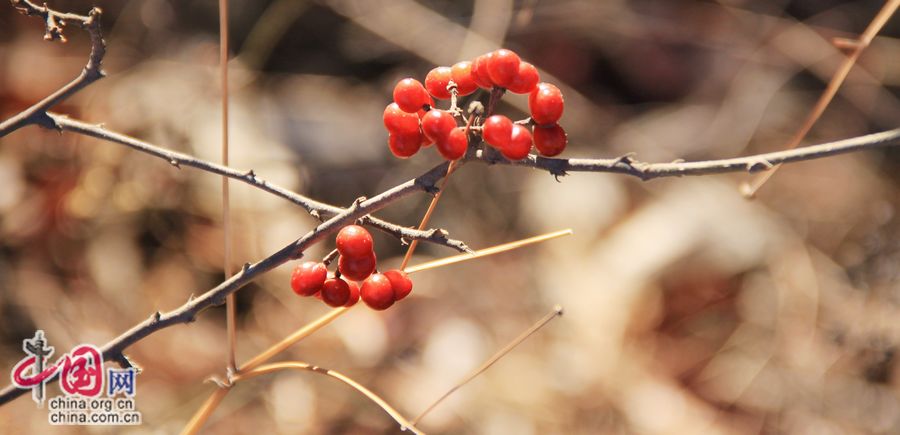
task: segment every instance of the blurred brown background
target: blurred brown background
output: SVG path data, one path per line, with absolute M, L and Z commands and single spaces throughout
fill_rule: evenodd
M 510 253 L 416 274 L 414 296 L 381 314 L 359 307 L 283 355 L 339 370 L 374 390 L 410 418 L 558 302 L 567 313 L 441 405 L 419 425 L 428 432 L 505 434 L 572 433 L 899 433 L 900 425 L 897 348 L 900 343 L 900 149 L 860 153 L 784 167 L 752 202 L 742 199 L 736 188 L 747 174 L 647 181 L 606 174 L 576 174 L 561 179 L 533 170 L 472 164 L 455 174 L 432 222 L 475 249 L 568 227 L 576 235 Z M 843 56 L 829 40 L 859 34 L 884 3 L 877 1 L 537 1 L 232 1 L 232 164 L 326 202 L 345 205 L 416 176 L 441 160 L 431 148 L 404 162 L 390 157 L 380 116 L 396 80 L 478 55 L 501 45 L 515 50 L 563 88 L 567 104 L 562 123 L 570 137 L 566 157 L 611 157 L 634 151 L 644 161 L 724 158 L 780 149 L 801 123 Z M 170 310 L 222 280 L 220 179 L 100 141 L 28 127 L 0 140 L 0 365 L 7 371 L 22 357 L 21 341 L 42 328 L 59 353 L 83 342 L 102 344 L 157 310 Z M 93 4 L 102 7 L 109 75 L 55 110 L 210 160 L 219 160 L 218 29 L 215 1 L 53 1 L 51 7 L 85 13 Z M 214 308 L 193 324 L 164 330 L 129 348 L 129 355 L 146 370 L 138 377 L 136 401 L 145 423 L 138 427 L 52 427 L 27 396 L 0 408 L 0 433 L 176 433 L 212 390 L 205 377 L 225 371 L 224 310 Z M 206 426 L 208 433 L 395 433 L 398 427 L 379 408 L 335 380 L 307 373 L 285 373 L 245 382 L 232 391 Z M 41 22 L 0 3 L 0 114 L 4 119 L 33 104 L 75 76 L 84 64 L 88 47 L 83 31 L 68 29 L 69 44 L 43 42 Z M 815 143 L 893 128 L 900 124 L 900 23 L 898 17 L 876 38 L 806 142 Z M 319 301 L 296 298 L 288 287 L 289 263 L 239 292 L 239 362 L 327 311 Z M 311 229 L 316 222 L 302 210 L 263 192 L 232 182 L 237 264 L 260 259 Z M 391 206 L 378 216 L 415 226 L 429 199 L 420 194 Z M 380 265 L 396 266 L 404 250 L 395 239 L 375 234 Z M 500 112 L 522 119 L 525 98 L 506 96 Z M 454 254 L 446 248 L 422 245 L 412 263 Z M 321 244 L 307 254 L 316 259 L 332 248 Z

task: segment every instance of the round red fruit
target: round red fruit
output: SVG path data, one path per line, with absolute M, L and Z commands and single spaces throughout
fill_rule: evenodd
M 425 86 L 427 90 L 434 98 L 443 99 L 448 99 L 452 96 L 450 92 L 447 88 L 451 77 L 451 67 L 435 67 L 426 75 L 425 82 Z
M 371 255 L 373 252 L 373 239 L 370 233 L 364 227 L 357 225 L 349 225 L 342 228 L 338 233 L 336 237 L 336 246 L 339 253 L 343 256 L 356 258 Z
M 484 89 L 491 89 L 494 84 L 491 79 L 488 72 L 488 65 L 490 57 L 494 53 L 487 53 L 489 54 L 482 55 L 476 58 L 473 62 L 471 70 L 474 82 L 480 87 Z
M 404 112 L 396 103 L 390 103 L 385 109 L 383 113 L 383 121 L 386 128 L 390 133 L 395 134 L 413 135 L 418 133 L 419 129 L 419 118 L 416 114 Z
M 521 160 L 528 156 L 532 146 L 532 135 L 526 127 L 515 123 L 512 128 L 511 138 L 508 145 L 500 149 L 502 155 L 511 161 Z
M 564 102 L 562 94 L 557 86 L 547 83 L 541 83 L 529 94 L 529 107 L 532 119 L 539 125 L 555 124 L 561 118 L 564 108 Z
M 348 283 L 349 292 L 349 296 L 347 301 L 344 306 L 346 307 L 350 307 L 354 305 L 358 302 L 360 297 L 359 292 L 359 288 L 357 284 L 352 281 L 348 281 L 350 282 L 344 281 Z
M 436 143 L 445 140 L 451 130 L 457 126 L 456 120 L 449 112 L 442 110 L 432 109 L 422 117 L 422 130 L 425 136 L 430 140 Z
M 405 78 L 398 82 L 393 91 L 393 97 L 400 109 L 406 112 L 414 114 L 426 105 L 430 103 L 431 99 L 424 87 L 419 81 L 411 78 Z
M 334 307 L 340 307 L 346 305 L 349 299 L 351 290 L 347 282 L 340 278 L 332 278 L 325 281 L 321 290 L 321 299 L 328 305 Z
M 488 61 L 487 68 L 489 77 L 494 84 L 501 87 L 506 88 L 512 83 L 518 74 L 520 61 L 520 57 L 512 51 L 507 49 L 500 49 L 493 52 Z
M 424 135 L 423 137 L 419 131 L 413 134 L 399 134 L 393 133 L 389 134 L 388 141 L 389 148 L 393 155 L 399 158 L 408 158 L 417 153 L 422 145 Z
M 407 273 L 403 271 L 394 269 L 384 272 L 383 274 L 390 282 L 394 293 L 395 301 L 403 300 L 412 290 L 413 284 Z
M 474 80 L 472 72 L 472 62 L 468 61 L 463 61 L 453 65 L 451 68 L 451 78 L 456 83 L 459 96 L 465 96 L 471 94 L 478 89 L 478 85 Z
M 292 273 L 291 280 L 291 287 L 296 294 L 303 296 L 311 296 L 317 293 L 322 287 L 327 277 L 327 269 L 323 263 L 309 262 L 305 262 L 296 266 Z
M 505 116 L 501 115 L 493 115 L 485 120 L 482 131 L 483 139 L 489 144 L 497 148 L 502 149 L 510 142 L 513 124 L 511 120 Z
M 361 281 L 365 279 L 375 271 L 377 259 L 374 253 L 370 253 L 369 255 L 360 257 L 348 257 L 343 255 L 339 258 L 338 269 L 343 276 L 354 281 Z
M 546 126 L 536 126 L 534 129 L 534 143 L 539 153 L 543 156 L 550 157 L 555 156 L 563 152 L 567 144 L 567 136 L 563 128 L 556 124 Z
M 456 127 L 450 132 L 445 141 L 439 142 L 435 145 L 438 151 L 446 160 L 456 160 L 464 156 L 468 145 L 468 140 L 465 127 Z
M 540 79 L 538 71 L 532 64 L 523 61 L 519 65 L 518 73 L 513 81 L 512 81 L 507 88 L 511 92 L 519 94 L 527 94 L 532 92 L 536 87 Z
M 384 310 L 390 307 L 395 301 L 395 297 L 392 285 L 389 279 L 383 274 L 375 273 L 367 279 L 363 283 L 360 289 L 360 297 L 369 307 L 375 310 Z

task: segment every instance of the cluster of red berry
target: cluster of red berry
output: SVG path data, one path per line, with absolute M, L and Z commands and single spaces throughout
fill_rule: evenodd
M 332 275 L 328 272 L 328 265 L 324 262 L 305 262 L 295 267 L 291 277 L 291 286 L 294 292 L 302 296 L 315 296 L 331 307 L 353 306 L 360 298 L 370 307 L 376 310 L 384 310 L 405 297 L 412 291 L 412 282 L 404 271 L 393 269 L 380 274 L 376 270 L 376 258 L 373 248 L 373 240 L 371 234 L 361 226 L 351 224 L 341 229 L 336 238 L 336 245 L 339 256 L 337 272 Z M 361 286 L 356 285 L 359 280 L 363 282 Z
M 553 84 L 540 82 L 539 73 L 532 64 L 522 61 L 514 51 L 500 49 L 477 57 L 474 61 L 462 61 L 450 67 L 441 66 L 433 69 L 427 74 L 424 84 L 410 77 L 399 81 L 393 91 L 394 102 L 386 107 L 383 114 L 384 124 L 389 133 L 388 145 L 394 156 L 407 158 L 415 154 L 422 147 L 434 144 L 439 153 L 448 160 L 455 160 L 464 156 L 468 146 L 470 131 L 476 133 L 480 131 L 483 141 L 499 150 L 509 160 L 521 160 L 528 156 L 533 143 L 539 154 L 548 157 L 558 155 L 565 149 L 567 142 L 566 132 L 557 124 L 563 113 L 564 103 L 561 91 Z M 512 122 L 508 117 L 501 115 L 490 116 L 478 125 L 457 125 L 457 117 L 465 124 L 460 110 L 442 110 L 435 108 L 433 98 L 444 99 L 472 94 L 479 88 L 487 90 L 498 88 L 521 94 L 529 94 L 530 121 Z M 529 131 L 528 124 L 535 126 Z

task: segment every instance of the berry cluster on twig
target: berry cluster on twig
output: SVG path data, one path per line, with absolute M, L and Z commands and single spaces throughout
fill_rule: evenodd
M 440 66 L 431 70 L 426 76 L 424 85 L 414 78 L 404 78 L 397 83 L 393 91 L 393 102 L 386 107 L 383 114 L 383 122 L 389 133 L 388 144 L 392 153 L 399 158 L 407 158 L 417 153 L 419 149 L 434 144 L 438 152 L 447 160 L 458 160 L 464 156 L 472 139 L 479 139 L 497 150 L 506 158 L 513 161 L 523 160 L 530 154 L 533 145 L 541 156 L 550 157 L 561 154 L 567 145 L 567 135 L 558 123 L 564 111 L 564 99 L 558 87 L 549 83 L 541 83 L 538 71 L 532 64 L 521 60 L 515 52 L 507 49 L 500 49 L 477 57 L 472 61 L 462 61 L 450 67 Z M 514 122 L 505 116 L 492 114 L 496 101 L 506 90 L 519 94 L 528 94 L 530 118 Z M 457 98 L 472 94 L 479 89 L 490 90 L 491 99 L 484 119 L 471 114 L 467 118 L 457 105 Z M 446 110 L 436 109 L 434 99 L 451 101 L 450 107 Z
M 321 262 L 305 262 L 295 267 L 290 280 L 293 291 L 300 296 L 313 296 L 333 307 L 351 307 L 361 299 L 371 308 L 377 310 L 384 310 L 406 297 L 412 290 L 412 282 L 405 271 L 394 269 L 379 274 L 376 269 L 377 262 L 372 235 L 364 228 L 357 225 L 348 225 L 341 229 L 336 236 L 336 249 Z M 337 270 L 332 274 L 328 272 L 328 265 L 339 255 Z M 362 282 L 361 287 L 356 282 Z

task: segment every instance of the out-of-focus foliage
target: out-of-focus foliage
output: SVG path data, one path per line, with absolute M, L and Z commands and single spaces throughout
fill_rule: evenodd
M 900 342 L 900 153 L 887 149 L 785 166 L 752 202 L 742 199 L 736 187 L 747 174 L 641 181 L 614 175 L 576 174 L 561 179 L 533 170 L 470 164 L 455 174 L 432 222 L 476 249 L 570 226 L 576 235 L 510 253 L 416 274 L 414 296 L 383 313 L 357 308 L 284 355 L 341 371 L 380 394 L 411 417 L 558 302 L 567 313 L 428 415 L 420 428 L 438 433 L 897 433 L 900 429 L 897 347 Z M 875 1 L 538 1 L 279 0 L 232 2 L 232 164 L 326 202 L 345 205 L 416 176 L 440 160 L 431 148 L 404 162 L 389 156 L 380 116 L 395 81 L 502 46 L 514 49 L 562 86 L 568 102 L 562 122 L 570 137 L 569 157 L 609 157 L 635 151 L 642 160 L 711 159 L 778 150 L 799 126 L 843 56 L 829 40 L 859 34 L 883 3 Z M 58 350 L 84 342 L 102 344 L 157 310 L 170 310 L 222 280 L 221 179 L 88 138 L 27 128 L 0 139 L 0 365 L 6 371 L 21 357 L 21 341 L 42 328 Z M 147 1 L 56 1 L 57 9 L 85 12 L 94 4 L 103 8 L 109 75 L 56 110 L 210 160 L 220 158 L 216 2 Z M 305 373 L 285 373 L 247 381 L 232 392 L 206 426 L 210 433 L 392 433 L 397 427 L 380 409 L 332 379 Z M 136 400 L 145 422 L 132 433 L 177 432 L 212 390 L 205 377 L 224 372 L 224 314 L 219 308 L 202 314 L 196 323 L 168 328 L 129 348 L 129 356 L 143 367 Z M 88 41 L 72 27 L 67 45 L 43 42 L 41 24 L 0 3 L 0 117 L 5 118 L 34 103 L 76 75 L 85 61 Z M 900 111 L 899 17 L 871 45 L 805 143 L 831 140 L 897 127 Z M 244 360 L 327 310 L 319 301 L 295 298 L 288 287 L 289 263 L 239 292 L 239 360 Z M 316 225 L 301 209 L 259 191 L 232 182 L 237 264 L 262 258 Z M 107 433 L 98 427 L 52 427 L 25 397 L 0 408 L 0 433 Z M 378 213 L 389 220 L 415 226 L 429 199 L 421 194 Z M 404 249 L 395 239 L 375 234 L 380 265 L 395 266 Z M 522 119 L 525 98 L 507 95 L 497 110 Z M 453 252 L 422 244 L 412 264 Z M 306 256 L 319 258 L 333 247 L 320 244 Z

